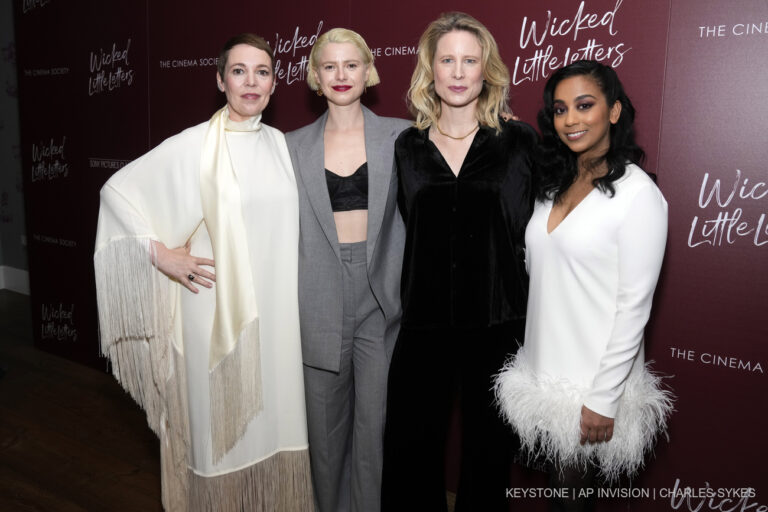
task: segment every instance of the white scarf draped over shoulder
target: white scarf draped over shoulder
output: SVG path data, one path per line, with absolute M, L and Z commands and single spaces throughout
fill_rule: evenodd
M 262 408 L 258 310 L 237 177 L 226 142 L 225 131 L 256 131 L 261 129 L 260 115 L 240 123 L 231 121 L 226 107 L 217 112 L 207 124 L 191 128 L 170 139 L 116 173 L 102 189 L 96 247 L 94 258 L 102 351 L 110 359 L 115 377 L 146 411 L 150 427 L 159 435 L 169 426 L 176 431 L 173 435 L 188 442 L 189 437 L 182 365 L 173 361 L 184 354 L 178 315 L 180 287 L 160 273 L 151 264 L 152 240 L 159 240 L 169 247 L 183 246 L 203 221 L 211 237 L 216 273 L 216 307 L 210 346 L 209 369 L 213 461 L 219 460 L 242 436 L 249 422 Z M 189 184 L 199 182 L 199 190 L 191 190 Z M 199 170 L 199 176 L 190 176 L 190 168 Z

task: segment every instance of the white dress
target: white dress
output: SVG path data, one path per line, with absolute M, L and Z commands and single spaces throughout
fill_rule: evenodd
M 103 350 L 111 359 L 115 376 L 147 412 L 149 424 L 161 439 L 163 503 L 166 510 L 312 510 L 298 312 L 298 195 L 283 133 L 262 124 L 259 131 L 226 131 L 226 141 L 240 188 L 241 205 L 259 314 L 260 363 L 263 405 L 232 449 L 215 462 L 212 452 L 209 380 L 209 352 L 216 298 L 214 290 L 199 286 L 200 294 L 193 294 L 155 270 L 149 259 L 149 240 L 161 240 L 169 249 L 191 242 L 191 255 L 214 258 L 203 215 L 200 190 L 200 156 L 208 122 L 179 133 L 116 173 L 102 189 L 95 262 Z
M 517 356 L 506 365 L 497 380 L 496 391 L 505 417 L 516 430 L 528 455 L 567 465 L 583 465 L 592 459 L 609 480 L 623 473 L 633 474 L 642 464 L 644 453 L 651 448 L 657 435 L 664 430 L 672 405 L 669 393 L 661 389 L 659 378 L 651 374 L 644 363 L 643 337 L 664 253 L 667 233 L 667 204 L 658 188 L 642 169 L 630 163 L 624 176 L 614 183 L 614 197 L 595 189 L 549 234 L 546 229 L 553 201 L 537 202 L 526 230 L 527 263 L 530 279 L 525 342 Z M 606 443 L 579 445 L 581 405 L 615 420 L 614 438 Z

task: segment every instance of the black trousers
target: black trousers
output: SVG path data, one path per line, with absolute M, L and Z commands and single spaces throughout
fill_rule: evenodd
M 483 328 L 401 329 L 391 362 L 388 385 L 387 418 L 385 431 L 382 503 L 382 512 L 401 512 L 411 510 L 422 512 L 443 512 L 447 510 L 445 476 L 445 447 L 452 409 L 456 400 L 460 400 L 461 422 L 461 455 L 459 484 L 455 511 L 460 512 L 483 512 L 506 511 L 510 508 L 505 492 L 509 485 L 510 465 L 518 444 L 512 430 L 503 423 L 494 404 L 492 377 L 498 373 L 507 357 L 516 351 L 524 330 L 524 320 Z

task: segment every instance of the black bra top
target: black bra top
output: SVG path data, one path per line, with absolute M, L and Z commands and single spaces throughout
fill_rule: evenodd
M 361 165 L 354 173 L 348 176 L 343 177 L 325 168 L 325 173 L 332 210 L 333 212 L 337 212 L 368 209 L 368 168 L 366 162 Z

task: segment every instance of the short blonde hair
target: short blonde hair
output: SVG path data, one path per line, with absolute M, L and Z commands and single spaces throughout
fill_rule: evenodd
M 499 115 L 508 111 L 507 103 L 510 79 L 508 69 L 501 59 L 496 41 L 486 27 L 470 15 L 459 12 L 451 12 L 443 14 L 429 25 L 419 40 L 417 62 L 407 94 L 407 101 L 409 109 L 416 119 L 415 126 L 422 131 L 436 123 L 441 113 L 440 99 L 435 92 L 433 67 L 437 44 L 442 36 L 453 31 L 466 31 L 476 36 L 482 49 L 483 88 L 478 99 L 477 110 L 477 118 L 480 124 L 495 128 L 497 132 L 501 130 Z
M 329 43 L 350 43 L 359 49 L 364 64 L 369 67 L 369 75 L 365 85 L 367 87 L 373 86 L 381 82 L 377 71 L 373 63 L 374 59 L 372 52 L 360 34 L 351 30 L 343 28 L 334 28 L 324 33 L 317 39 L 310 52 L 307 75 L 307 83 L 312 90 L 318 90 L 320 86 L 315 76 L 318 70 L 320 54 L 325 46 Z

